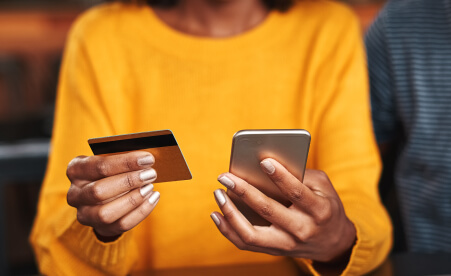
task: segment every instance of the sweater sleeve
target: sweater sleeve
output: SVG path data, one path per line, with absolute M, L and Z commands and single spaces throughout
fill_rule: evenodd
M 392 239 L 392 227 L 387 213 L 380 200 L 378 190 L 378 182 L 381 168 L 381 164 L 372 128 L 367 74 L 361 32 L 358 21 L 351 11 L 345 11 L 339 19 L 345 23 L 341 29 L 337 31 L 335 35 L 328 35 L 322 43 L 334 46 L 330 53 L 322 53 L 324 62 L 317 68 L 317 94 L 312 103 L 315 107 L 312 116 L 313 120 L 311 152 L 315 157 L 310 166 L 326 172 L 340 197 L 348 217 L 355 224 L 357 239 L 348 263 L 342 274 L 347 275 L 362 275 L 372 270 L 381 264 L 387 256 L 391 247 Z M 319 274 L 315 267 L 315 263 L 310 260 L 301 260 L 315 276 Z
M 41 273 L 52 275 L 101 275 L 105 274 L 116 275 L 123 275 L 127 273 L 137 259 L 136 245 L 132 240 L 132 231 L 127 232 L 114 242 L 110 243 L 102 243 L 95 237 L 92 228 L 80 224 L 76 219 L 76 209 L 69 206 L 66 201 L 66 196 L 70 183 L 65 174 L 67 165 L 74 157 L 81 155 L 91 155 L 87 139 L 113 133 L 113 127 L 107 115 L 105 105 L 102 101 L 92 60 L 86 45 L 83 25 L 86 20 L 82 17 L 73 27 L 69 36 L 63 59 L 58 90 L 54 128 L 51 143 L 51 150 L 47 169 L 39 200 L 38 210 L 30 238 Z

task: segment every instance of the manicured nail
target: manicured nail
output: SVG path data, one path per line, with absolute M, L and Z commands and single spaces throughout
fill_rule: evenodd
M 154 188 L 153 184 L 149 184 L 147 185 L 146 185 L 140 188 L 140 194 L 144 197 L 150 193 L 153 189 Z
M 149 199 L 149 203 L 152 205 L 156 204 L 159 201 L 160 197 L 160 193 L 157 191 L 155 192 L 151 195 Z
M 229 178 L 226 176 L 224 175 L 219 178 L 218 179 L 219 182 L 227 188 L 229 189 L 233 189 L 235 187 L 235 183 Z
M 153 155 L 148 155 L 146 156 L 141 158 L 137 160 L 138 165 L 141 166 L 153 165 L 155 163 L 155 159 L 154 159 Z
M 148 169 L 150 170 L 145 170 L 141 172 L 139 176 L 142 181 L 144 181 L 155 180 L 157 176 L 156 173 L 157 172 L 153 169 Z
M 271 161 L 267 160 L 269 159 L 264 159 L 266 160 L 263 160 L 260 164 L 263 169 L 267 174 L 271 175 L 275 172 L 275 168 Z
M 220 205 L 221 206 L 222 206 L 226 203 L 226 199 L 224 195 L 222 190 L 220 189 L 218 189 L 214 191 L 214 194 L 216 199 Z
M 219 219 L 215 213 L 211 213 L 211 215 L 210 215 L 215 224 L 218 226 L 220 225 L 220 221 Z

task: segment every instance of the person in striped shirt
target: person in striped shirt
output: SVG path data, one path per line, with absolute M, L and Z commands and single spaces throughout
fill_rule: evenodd
M 407 250 L 415 252 L 451 252 L 451 93 L 451 0 L 411 0 L 405 1 L 395 0 L 388 2 L 366 34 L 366 42 L 370 80 L 371 100 L 374 130 L 383 155 L 393 150 L 393 141 L 401 141 L 394 170 L 394 181 L 400 207 L 401 220 L 405 233 Z

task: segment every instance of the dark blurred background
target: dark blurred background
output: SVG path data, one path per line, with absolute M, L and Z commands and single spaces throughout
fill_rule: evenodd
M 55 95 L 59 68 L 66 35 L 75 18 L 86 9 L 101 2 L 100 0 L 0 0 L 0 275 L 28 275 L 37 273 L 34 257 L 28 241 L 28 237 L 36 210 L 39 191 L 46 165 L 52 126 Z M 353 8 L 361 21 L 363 34 L 383 4 L 385 0 L 342 0 Z

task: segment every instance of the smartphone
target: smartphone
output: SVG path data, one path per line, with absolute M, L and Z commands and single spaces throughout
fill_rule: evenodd
M 311 137 L 308 131 L 301 129 L 271 129 L 265 130 L 243 130 L 239 131 L 233 136 L 231 157 L 229 171 L 233 174 L 243 179 L 255 187 L 268 196 L 274 199 L 288 207 L 291 203 L 280 191 L 278 188 L 261 168 L 259 163 L 266 158 L 273 158 L 283 165 L 288 171 L 301 181 L 303 180 L 308 154 Z M 264 226 L 271 224 L 261 217 L 231 192 L 227 190 L 227 193 L 237 207 L 252 224 Z

